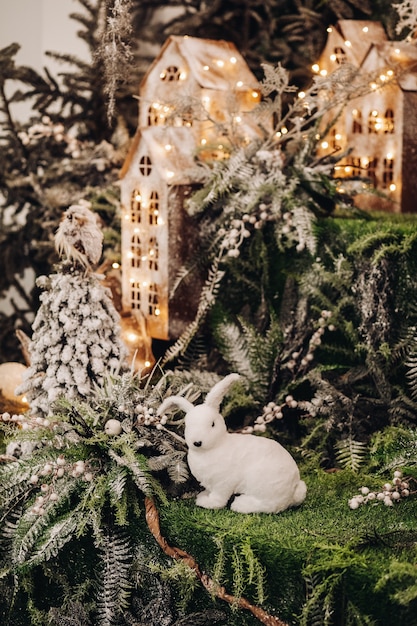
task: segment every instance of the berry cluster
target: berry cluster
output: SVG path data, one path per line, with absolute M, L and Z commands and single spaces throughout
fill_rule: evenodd
M 255 422 L 255 426 L 251 429 L 252 431 L 265 432 L 266 428 L 266 424 L 271 422 L 276 419 L 283 419 L 283 409 L 286 407 L 293 408 L 297 408 L 298 402 L 294 399 L 292 395 L 287 395 L 283 404 L 278 405 L 274 402 L 270 402 L 265 406 L 263 407 L 263 411 L 262 415 L 256 418 Z
M 137 417 L 137 425 L 151 426 L 152 425 L 158 428 L 162 425 L 163 427 L 167 422 L 167 416 L 163 415 L 159 417 L 154 409 L 145 405 L 140 404 L 135 407 L 135 413 Z
M 55 461 L 48 462 L 36 473 L 30 477 L 29 483 L 34 486 L 40 485 L 40 494 L 36 499 L 30 512 L 36 515 L 43 515 L 45 512 L 45 507 L 48 502 L 54 502 L 58 500 L 59 482 L 64 476 L 69 475 L 75 478 L 81 478 L 87 482 L 91 482 L 94 476 L 89 463 L 83 460 L 78 460 L 74 462 L 68 462 L 63 455 L 59 455 Z
M 322 310 L 320 317 L 318 320 L 318 327 L 311 336 L 308 346 L 307 351 L 297 351 L 292 353 L 290 359 L 287 364 L 288 369 L 294 371 L 304 369 L 313 361 L 315 350 L 321 345 L 322 337 L 326 330 L 332 331 L 336 330 L 334 324 L 330 323 L 330 319 L 332 315 L 331 311 L 326 310 Z
M 353 510 L 357 509 L 363 504 L 371 503 L 374 504 L 382 503 L 386 506 L 393 506 L 395 502 L 399 502 L 403 498 L 410 496 L 410 488 L 409 481 L 403 478 L 402 471 L 394 471 L 393 480 L 389 483 L 385 483 L 380 491 L 372 491 L 367 487 L 362 487 L 360 490 L 360 494 L 353 496 L 348 502 L 349 507 Z
M 36 418 L 27 414 L 19 414 L 11 415 L 7 412 L 0 415 L 1 421 L 6 422 L 10 422 L 14 423 L 23 430 L 35 430 L 41 428 L 47 428 L 51 425 L 50 421 L 46 418 L 36 417 Z

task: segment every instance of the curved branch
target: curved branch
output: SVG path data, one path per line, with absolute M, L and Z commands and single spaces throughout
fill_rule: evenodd
M 244 598 L 237 598 L 226 591 L 224 587 L 217 585 L 214 580 L 202 572 L 198 564 L 195 559 L 181 548 L 170 546 L 165 538 L 162 536 L 159 521 L 159 513 L 153 500 L 147 497 L 145 498 L 146 516 L 146 521 L 151 532 L 158 544 L 168 556 L 176 560 L 180 560 L 187 564 L 195 573 L 197 577 L 208 592 L 215 595 L 219 598 L 238 608 L 250 611 L 259 621 L 267 626 L 288 626 L 287 623 L 274 616 L 269 614 L 261 608 L 252 604 Z

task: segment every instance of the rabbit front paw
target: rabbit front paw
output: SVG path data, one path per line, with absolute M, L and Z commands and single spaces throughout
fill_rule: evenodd
M 220 494 L 211 492 L 204 490 L 203 492 L 199 493 L 196 499 L 196 504 L 201 507 L 211 509 L 217 509 L 225 507 L 228 501 L 228 497 L 225 497 Z

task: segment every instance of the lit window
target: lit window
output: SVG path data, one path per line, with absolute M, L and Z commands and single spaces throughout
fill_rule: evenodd
M 390 108 L 386 110 L 385 115 L 385 134 L 393 134 L 395 129 L 394 118 L 394 111 Z
M 352 123 L 352 132 L 355 134 L 360 134 L 363 132 L 362 129 L 362 114 L 360 110 L 354 109 L 352 113 L 353 122 Z
M 382 187 L 385 189 L 390 188 L 393 182 L 394 178 L 394 159 L 387 157 L 383 159 L 383 166 Z
M 176 66 L 172 65 L 170 66 L 169 66 L 164 70 L 160 73 L 160 79 L 165 82 L 169 82 L 178 81 L 183 79 L 183 72 Z
M 345 50 L 341 47 L 335 47 L 334 52 L 332 56 L 338 65 L 339 65 L 343 64 L 347 62 Z
M 159 302 L 158 289 L 156 283 L 152 283 L 149 285 L 148 300 L 148 309 L 149 315 L 156 315 L 160 313 Z
M 134 189 L 131 196 L 131 201 L 130 205 L 131 211 L 131 221 L 134 223 L 141 223 L 141 195 L 139 189 Z
M 152 191 L 150 195 L 148 210 L 149 212 L 149 225 L 158 225 L 159 205 L 159 197 L 158 192 Z
M 158 243 L 156 238 L 152 237 L 149 241 L 149 250 L 148 254 L 149 264 L 149 269 L 157 271 L 158 269 L 159 250 Z
M 136 282 L 132 282 L 130 286 L 131 292 L 131 308 L 137 310 L 141 309 L 141 292 L 140 283 Z
M 142 248 L 140 238 L 138 234 L 133 234 L 131 241 L 131 264 L 132 268 L 140 268 L 141 262 Z

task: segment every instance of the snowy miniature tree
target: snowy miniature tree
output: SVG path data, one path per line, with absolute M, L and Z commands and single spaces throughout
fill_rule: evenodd
M 55 244 L 58 252 L 63 259 L 56 273 L 48 277 L 42 276 L 38 278 L 37 285 L 44 290 L 40 298 L 41 304 L 32 326 L 33 334 L 29 349 L 31 362 L 18 393 L 25 394 L 34 415 L 45 417 L 51 413 L 54 402 L 63 396 L 70 399 L 88 397 L 94 383 L 101 384 L 106 371 L 120 369 L 126 352 L 119 337 L 119 316 L 113 304 L 109 290 L 103 285 L 100 277 L 92 271 L 92 266 L 100 260 L 103 236 L 94 213 L 83 204 L 71 206 L 65 213 L 55 237 Z

